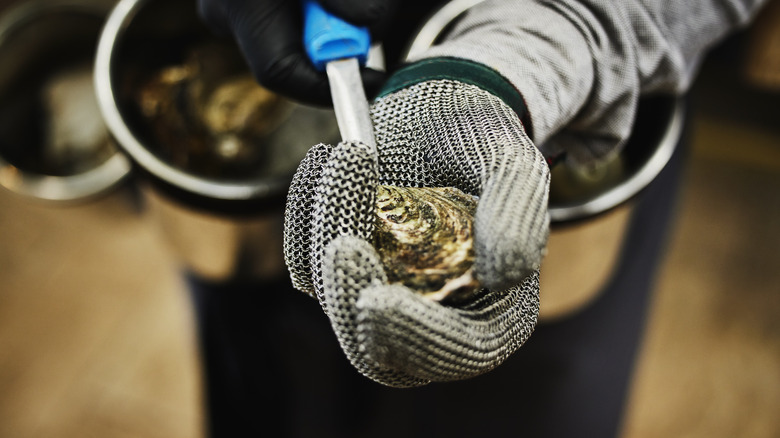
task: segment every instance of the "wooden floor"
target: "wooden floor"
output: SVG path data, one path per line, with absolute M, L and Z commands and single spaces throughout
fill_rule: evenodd
M 171 260 L 149 223 L 132 211 L 130 202 L 120 194 L 83 206 L 60 209 L 31 204 L 3 193 L 0 197 L 0 345 L 0 437 L 192 437 L 200 435 L 198 371 L 189 306 Z
M 709 120 L 701 120 L 696 125 L 697 150 L 688 176 L 680 213 L 655 297 L 646 339 L 635 378 L 625 431 L 625 437 L 773 437 L 780 436 L 780 335 L 780 158 L 780 136 L 773 134 L 762 147 L 773 146 L 775 151 L 765 161 L 752 163 L 721 160 L 718 151 L 704 151 L 706 143 L 733 140 L 759 134 Z M 737 142 L 722 147 L 739 146 L 747 155 L 762 152 Z
M 203 435 L 199 366 L 190 307 L 174 261 L 152 221 L 136 210 L 127 190 L 80 206 L 56 207 L 28 202 L 0 191 L 0 437 L 94 437 L 195 438 Z M 780 437 L 780 254 L 780 128 L 744 117 L 745 107 L 716 110 L 710 107 L 695 109 L 693 131 L 694 149 L 671 241 L 653 301 L 648 329 L 633 383 L 623 434 L 626 438 L 661 437 Z M 780 104 L 769 115 L 780 125 Z

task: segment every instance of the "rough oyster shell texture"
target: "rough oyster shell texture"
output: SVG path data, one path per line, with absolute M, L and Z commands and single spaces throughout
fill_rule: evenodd
M 385 186 L 380 185 L 377 189 L 375 225 L 373 235 L 373 244 L 379 254 L 390 282 L 402 284 L 430 299 L 443 302 L 453 302 L 468 298 L 479 290 L 479 285 L 473 275 L 472 267 L 474 260 L 473 237 L 473 219 L 476 209 L 476 198 L 454 188 L 420 188 Z

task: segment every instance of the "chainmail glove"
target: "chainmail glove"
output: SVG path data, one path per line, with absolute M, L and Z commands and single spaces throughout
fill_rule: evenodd
M 300 165 L 289 191 L 285 225 L 285 256 L 295 287 L 316 296 L 328 315 L 337 338 L 351 363 L 364 375 L 385 385 L 401 387 L 468 378 L 494 369 L 527 340 L 536 324 L 539 304 L 538 270 L 548 233 L 547 197 L 550 176 L 547 164 L 526 133 L 519 114 L 523 112 L 515 91 L 492 71 L 464 61 L 437 61 L 432 70 L 416 64 L 395 75 L 372 108 L 379 158 L 371 156 L 368 147 L 360 143 L 342 143 L 333 147 L 321 144 L 313 147 Z M 479 197 L 474 226 L 475 276 L 485 288 L 467 302 L 450 307 L 427 299 L 400 285 L 389 284 L 376 252 L 369 242 L 374 222 L 375 185 L 454 187 Z M 454 67 L 466 81 L 452 79 L 450 73 Z

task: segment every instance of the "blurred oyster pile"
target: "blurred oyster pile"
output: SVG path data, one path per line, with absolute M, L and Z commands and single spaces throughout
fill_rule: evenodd
M 161 155 L 174 166 L 206 176 L 238 176 L 242 173 L 256 172 L 266 161 L 267 148 L 262 146 L 265 137 L 277 127 L 290 113 L 290 104 L 286 100 L 258 85 L 239 59 L 230 58 L 222 46 L 217 44 L 205 44 L 191 48 L 182 63 L 165 66 L 154 72 L 140 86 L 135 98 L 141 114 L 150 128 L 149 132 Z
M 473 218 L 476 211 L 476 199 L 454 188 L 422 188 L 379 186 L 377 190 L 376 207 L 376 218 L 373 236 L 373 244 L 379 254 L 390 282 L 402 284 L 430 299 L 443 302 L 454 302 L 463 300 L 474 295 L 480 288 L 473 274 L 474 253 L 473 242 Z

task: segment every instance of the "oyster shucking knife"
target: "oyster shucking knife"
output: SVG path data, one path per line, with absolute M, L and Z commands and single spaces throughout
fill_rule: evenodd
M 424 297 L 436 301 L 456 302 L 471 297 L 482 289 L 473 275 L 473 218 L 477 204 L 473 197 L 453 188 L 418 188 L 383 186 L 377 186 L 375 210 L 376 222 L 371 240 L 382 262 L 389 281 L 402 284 Z M 343 141 L 359 141 L 370 146 L 375 160 L 377 156 L 373 127 L 359 69 L 366 62 L 370 44 L 368 30 L 348 23 L 330 14 L 313 0 L 304 0 L 304 41 L 309 58 L 317 69 L 326 71 L 331 89 L 333 104 L 339 128 Z M 400 216 L 404 219 L 392 218 L 399 209 L 420 213 Z M 395 249 L 426 248 L 422 251 L 396 251 Z
M 303 0 L 304 16 L 304 42 L 307 53 L 315 68 L 326 71 L 330 86 L 333 105 L 340 133 L 343 141 L 359 141 L 368 145 L 376 157 L 376 146 L 369 109 L 360 74 L 360 66 L 365 65 L 370 47 L 370 36 L 367 28 L 353 25 L 331 14 L 314 0 Z

